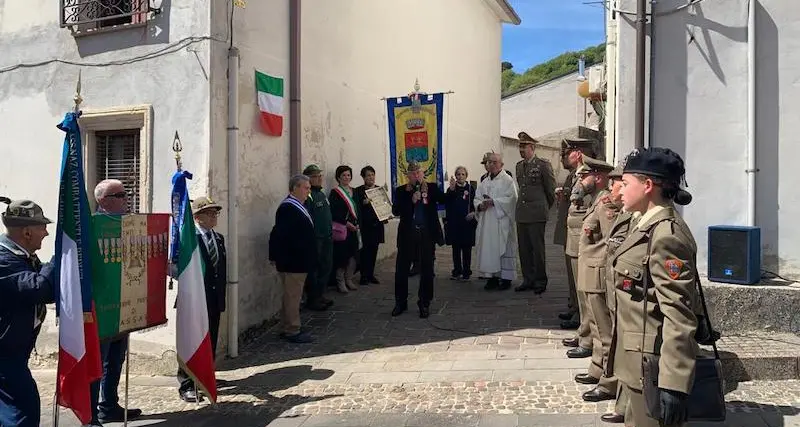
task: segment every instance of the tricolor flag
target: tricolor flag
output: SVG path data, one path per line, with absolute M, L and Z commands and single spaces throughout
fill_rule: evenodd
M 266 74 L 256 71 L 255 76 L 258 104 L 260 111 L 260 119 L 264 132 L 273 136 L 281 136 L 283 127 L 284 80 L 283 78 L 270 76 Z
M 71 409 L 82 423 L 87 424 L 91 418 L 90 384 L 101 376 L 101 370 L 98 331 L 92 298 L 91 269 L 92 253 L 98 249 L 92 246 L 93 238 L 88 200 L 85 190 L 80 132 L 78 124 L 78 113 L 68 113 L 58 128 L 66 133 L 63 147 L 54 263 L 57 267 L 56 310 L 59 321 L 59 353 L 57 373 L 57 386 L 58 404 Z
M 217 395 L 214 359 L 210 340 L 202 261 L 198 245 L 198 240 L 186 186 L 186 179 L 191 179 L 192 175 L 188 172 L 179 170 L 173 176 L 173 190 L 172 194 L 173 212 L 173 230 L 177 230 L 172 236 L 178 235 L 178 244 L 173 246 L 173 252 L 170 258 L 177 261 L 175 275 L 178 282 L 176 335 L 177 335 L 177 355 L 180 366 L 194 381 L 195 385 L 204 392 L 212 402 L 216 402 Z

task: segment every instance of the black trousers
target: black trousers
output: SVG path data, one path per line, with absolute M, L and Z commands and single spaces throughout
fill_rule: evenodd
M 452 276 L 471 276 L 472 273 L 471 268 L 471 256 L 472 246 L 458 245 L 453 244 L 452 247 L 452 252 L 454 268 L 452 272 Z
M 365 238 L 363 240 L 363 245 L 360 251 L 360 282 L 365 283 L 370 279 L 375 278 L 375 270 L 376 262 L 379 246 L 380 245 L 376 240 Z
M 404 236 L 404 240 L 398 249 L 395 272 L 395 295 L 396 305 L 403 306 L 407 305 L 408 293 L 408 281 L 410 266 L 413 261 L 419 260 L 420 273 L 418 299 L 420 305 L 428 306 L 433 298 L 434 262 L 434 255 L 435 245 L 429 231 L 425 228 L 419 229 L 414 228 L 409 236 Z
M 216 354 L 218 336 L 219 332 L 221 313 L 217 308 L 208 308 L 209 332 L 212 349 L 212 361 Z M 195 385 L 193 380 L 189 376 L 183 369 L 179 368 L 177 375 L 177 379 L 180 383 L 179 390 L 182 393 L 194 389 Z

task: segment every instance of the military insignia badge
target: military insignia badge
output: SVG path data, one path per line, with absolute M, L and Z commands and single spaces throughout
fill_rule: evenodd
M 631 290 L 632 286 L 632 280 L 628 279 L 623 279 L 622 286 L 622 290 L 628 291 Z
M 683 267 L 683 262 L 679 260 L 675 259 L 669 259 L 665 261 L 665 266 L 668 274 L 673 280 L 679 277 Z

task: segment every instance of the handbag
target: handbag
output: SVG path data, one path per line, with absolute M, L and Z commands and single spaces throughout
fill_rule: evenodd
M 721 363 L 715 340 L 711 340 L 714 354 L 714 359 L 699 355 L 696 360 L 694 384 L 687 399 L 688 407 L 688 421 L 726 421 L 726 409 L 724 395 L 724 381 Z M 646 354 L 642 352 L 642 371 L 643 395 L 648 416 L 661 422 L 660 391 L 658 385 L 660 355 L 652 354 Z M 703 309 L 703 317 L 699 321 L 704 321 L 708 331 L 713 331 L 702 287 L 696 267 L 695 269 L 695 281 Z M 643 277 L 644 290 L 643 307 L 643 316 L 647 316 L 647 291 L 649 286 L 650 276 L 649 265 L 646 263 L 646 271 Z M 645 334 L 646 322 L 643 322 L 642 337 L 642 349 L 645 349 Z M 648 235 L 648 254 L 650 253 L 651 231 Z
M 334 222 L 332 224 L 332 233 L 333 241 L 338 242 L 344 241 L 347 239 L 347 235 L 348 231 L 346 225 Z

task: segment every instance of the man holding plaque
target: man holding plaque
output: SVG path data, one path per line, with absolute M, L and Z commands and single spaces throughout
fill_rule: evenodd
M 224 237 L 214 230 L 218 221 L 218 216 L 223 207 L 207 197 L 198 197 L 192 203 L 192 212 L 196 225 L 196 231 L 199 251 L 205 267 L 203 279 L 204 283 L 209 326 L 209 332 L 212 350 L 212 357 L 216 355 L 218 336 L 221 314 L 225 311 L 226 305 L 227 270 L 227 261 Z M 179 395 L 182 400 L 192 403 L 202 401 L 203 397 L 197 394 L 194 382 L 183 370 L 179 368 L 177 376 L 179 383 Z
M 125 421 L 125 409 L 119 405 L 118 388 L 128 345 L 128 333 L 123 335 L 100 343 L 100 348 L 102 368 L 102 378 L 91 385 L 92 415 L 91 425 L 98 426 L 102 423 L 119 422 Z M 94 194 L 97 205 L 97 211 L 95 215 L 121 215 L 129 213 L 128 195 L 121 181 L 113 179 L 102 180 L 95 188 Z M 129 420 L 139 417 L 143 412 L 139 409 L 127 409 L 127 419 Z M 95 283 L 96 286 L 102 286 L 102 283 Z

